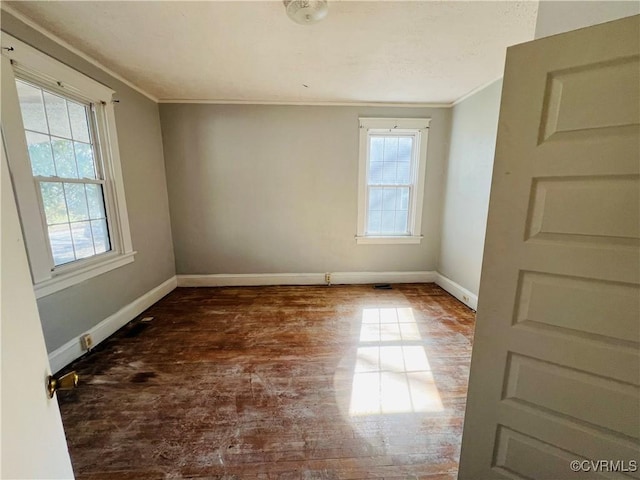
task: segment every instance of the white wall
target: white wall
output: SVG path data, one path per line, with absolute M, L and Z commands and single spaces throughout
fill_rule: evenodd
M 315 106 L 293 106 L 161 104 L 160 109 L 177 270 L 178 274 L 222 274 L 417 271 L 434 270 L 439 249 L 442 190 L 451 109 Z M 356 245 L 358 177 L 359 116 L 386 117 L 431 117 L 422 226 L 424 238 L 420 245 Z
M 438 271 L 444 276 L 468 290 L 474 295 L 478 294 L 483 253 L 486 224 L 496 139 L 502 80 L 498 80 L 460 103 L 453 107 L 451 134 L 444 200 L 441 243 L 438 266 Z
M 564 1 L 542 0 L 539 4 L 535 35 L 535 39 L 606 22 L 640 13 L 640 4 L 637 0 L 621 1 Z

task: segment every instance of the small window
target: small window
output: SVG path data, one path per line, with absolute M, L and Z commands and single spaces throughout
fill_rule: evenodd
M 358 243 L 419 243 L 421 238 L 420 229 L 426 161 L 427 140 L 429 119 L 400 119 L 360 118 L 360 163 L 358 219 L 358 233 L 356 237 Z
M 119 157 L 112 97 L 114 91 L 2 32 L 3 104 L 3 124 L 8 160 L 19 210 L 36 296 L 42 297 L 133 261 L 133 257 Z

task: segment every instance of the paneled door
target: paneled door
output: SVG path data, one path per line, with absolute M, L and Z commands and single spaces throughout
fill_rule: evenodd
M 0 131 L 0 155 L 1 159 L 0 180 L 0 214 L 1 222 L 0 263 L 0 306 L 1 342 L 0 355 L 2 387 L 1 400 L 1 446 L 0 479 L 70 479 L 74 477 L 56 396 L 49 398 L 46 388 L 50 368 L 32 282 L 3 140 L 8 133 L 4 127 Z M 8 59 L 2 55 L 2 93 L 16 88 L 12 69 Z M 15 98 L 17 103 L 17 96 L 3 95 L 1 108 L 2 116 L 15 114 L 19 105 L 11 105 L 7 98 Z
M 495 159 L 459 477 L 463 480 L 508 479 L 640 478 L 633 462 L 640 462 L 640 355 L 640 151 L 640 16 L 636 16 L 511 47 L 507 55 Z

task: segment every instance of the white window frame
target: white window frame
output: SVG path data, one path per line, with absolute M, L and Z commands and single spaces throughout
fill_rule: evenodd
M 358 220 L 356 240 L 357 244 L 419 244 L 423 237 L 421 233 L 421 226 L 427 156 L 428 133 L 430 118 L 359 118 L 359 128 L 360 132 L 359 145 Z M 409 231 L 408 235 L 370 235 L 366 232 L 368 205 L 368 174 L 370 166 L 369 141 L 372 134 L 409 134 L 414 136 L 415 142 L 413 160 L 414 164 L 408 216 Z
M 6 33 L 1 32 L 2 60 L 2 128 L 11 176 L 20 214 L 36 297 L 41 298 L 132 262 L 135 254 L 132 244 L 119 153 L 113 102 L 113 90 L 54 59 Z M 31 168 L 16 84 L 16 77 L 35 82 L 47 90 L 60 92 L 64 95 L 91 103 L 95 114 L 96 132 L 95 146 L 99 153 L 104 175 L 103 192 L 111 246 L 111 251 L 59 266 L 54 266 L 46 230 L 46 222 Z

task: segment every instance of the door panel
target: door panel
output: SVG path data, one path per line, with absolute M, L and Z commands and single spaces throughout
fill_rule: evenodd
M 636 16 L 519 45 L 508 49 L 498 133 L 460 467 L 459 479 L 640 478 L 638 471 L 573 473 L 570 468 L 571 460 L 602 460 L 639 461 L 640 411 L 640 48 L 640 17 Z
M 49 399 L 45 387 L 50 368 L 28 264 L 4 147 L 4 142 L 0 140 L 1 166 L 1 245 L 0 249 L 1 285 L 0 293 L 2 406 L 1 413 L 2 439 L 0 477 L 4 479 L 67 479 L 74 478 L 56 397 Z M 6 58 L 2 57 L 3 92 L 8 76 L 13 77 L 12 69 Z M 14 114 L 5 98 L 3 98 L 2 116 Z

